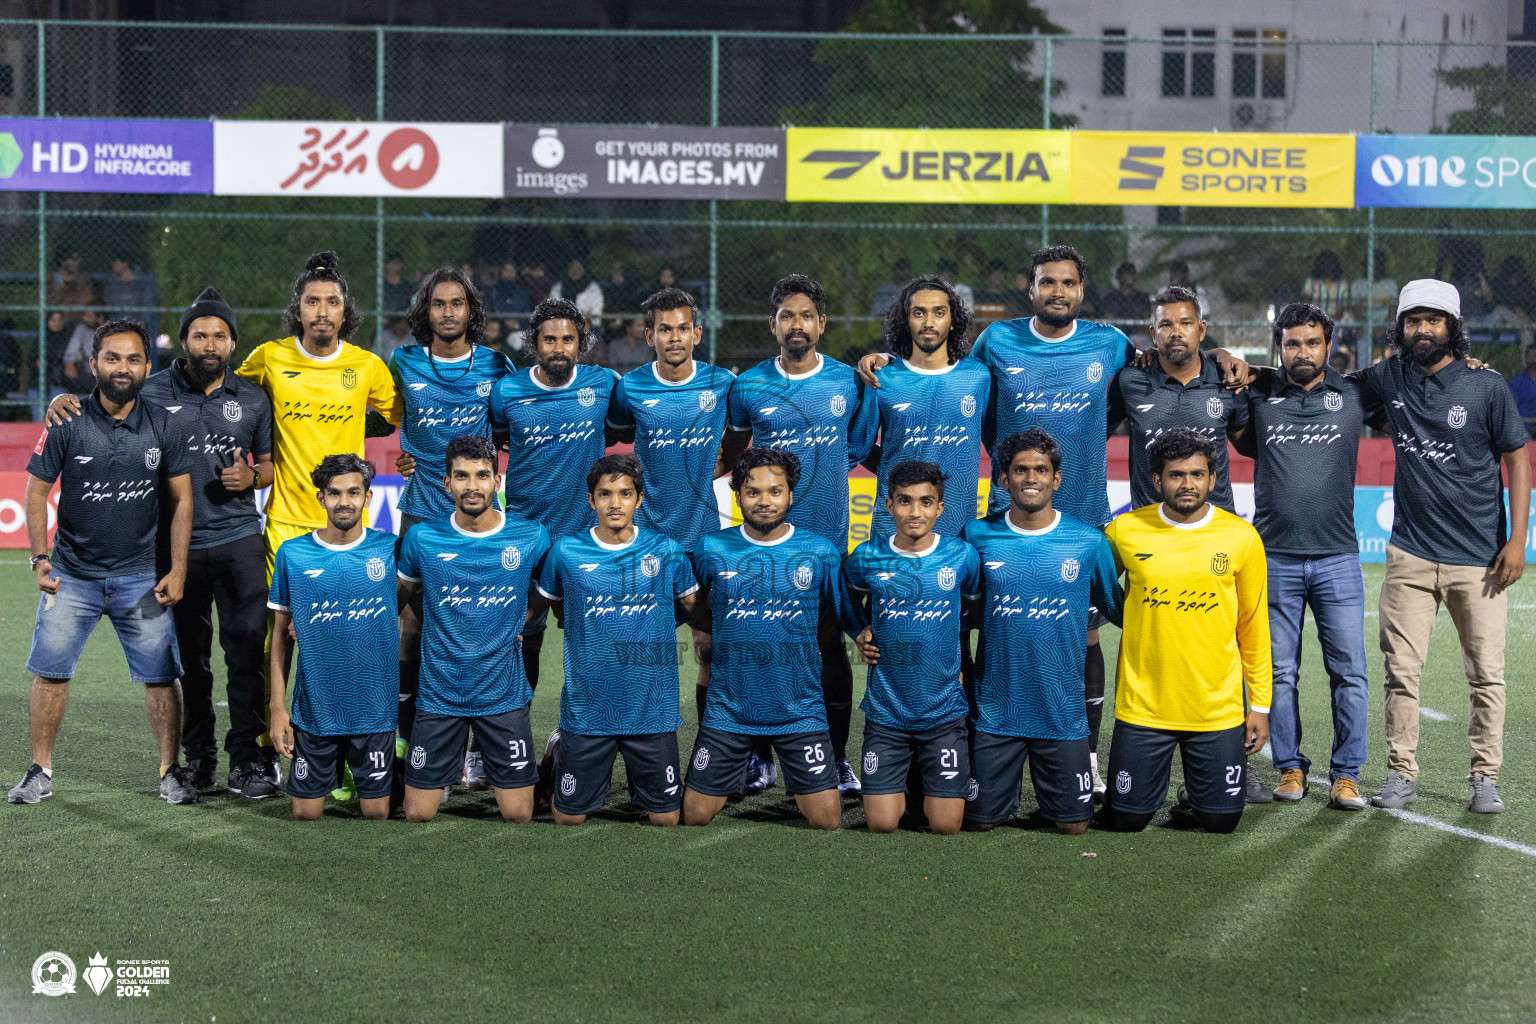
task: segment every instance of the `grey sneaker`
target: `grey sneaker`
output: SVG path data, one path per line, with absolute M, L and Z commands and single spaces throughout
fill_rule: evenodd
M 270 797 L 276 793 L 277 789 L 272 783 L 264 763 L 253 761 L 232 767 L 228 776 L 228 789 L 231 793 L 255 800 Z
M 34 763 L 30 767 L 19 784 L 8 791 L 8 802 L 14 804 L 36 804 L 42 799 L 52 795 L 51 780 L 40 765 Z
M 192 783 L 192 779 L 186 768 L 180 765 L 172 765 L 161 779 L 160 788 L 160 796 L 171 804 L 195 804 L 201 802 L 202 796 Z
M 1244 799 L 1247 804 L 1265 804 L 1273 802 L 1275 798 L 1274 791 L 1267 787 L 1254 769 L 1251 764 L 1245 764 L 1245 788 Z
M 1416 782 L 1400 772 L 1391 771 L 1370 801 L 1374 807 L 1393 809 L 1398 809 L 1417 801 Z
M 1471 797 L 1468 808 L 1469 812 L 1483 814 L 1498 814 L 1504 812 L 1505 806 L 1497 792 L 1495 778 L 1483 775 L 1478 775 L 1471 778 Z

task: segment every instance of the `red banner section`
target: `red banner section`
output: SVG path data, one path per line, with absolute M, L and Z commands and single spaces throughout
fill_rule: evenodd
M 25 495 L 30 475 L 23 470 L 0 470 L 0 549 L 27 549 L 29 545 L 26 528 Z M 59 498 L 59 488 L 56 482 L 49 495 L 48 510 L 48 537 L 51 546 L 57 519 L 57 505 Z

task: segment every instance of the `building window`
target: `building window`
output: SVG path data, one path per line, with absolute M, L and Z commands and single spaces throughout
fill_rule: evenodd
M 1249 98 L 1284 99 L 1286 95 L 1286 31 L 1282 29 L 1234 29 L 1233 34 L 1232 81 L 1232 98 Z
M 1101 95 L 1107 97 L 1123 97 L 1126 93 L 1126 66 L 1127 56 L 1124 41 L 1127 31 L 1123 28 L 1106 28 L 1101 32 L 1104 39 L 1101 54 Z
M 1161 95 L 1165 97 L 1182 97 L 1186 95 L 1186 81 L 1187 33 L 1186 29 L 1163 29 L 1164 45 L 1161 68 Z
M 1165 97 L 1182 97 L 1207 98 L 1215 96 L 1215 29 L 1163 29 L 1163 46 L 1161 68 L 1161 94 Z
M 1191 29 L 1192 47 L 1190 62 L 1190 96 L 1200 98 L 1214 97 L 1216 80 L 1215 63 L 1215 29 L 1210 29 Z

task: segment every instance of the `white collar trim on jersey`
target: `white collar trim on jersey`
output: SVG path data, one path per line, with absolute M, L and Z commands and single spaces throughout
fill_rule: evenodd
M 612 544 L 604 542 L 598 538 L 596 528 L 589 529 L 590 538 L 601 548 L 609 551 L 618 551 L 625 550 L 633 546 L 638 540 L 641 532 L 637 526 L 632 523 L 633 534 L 629 542 L 618 544 Z
M 565 385 L 557 386 L 545 384 L 536 375 L 537 366 L 529 367 L 528 374 L 531 381 L 539 388 L 546 391 L 559 391 L 572 386 L 575 382 L 579 373 L 580 365 L 578 364 L 573 370 L 570 378 Z
M 468 530 L 460 526 L 456 519 L 456 514 L 450 514 L 449 519 L 454 530 L 464 536 L 472 538 L 480 538 L 494 535 L 500 532 L 506 521 L 505 513 L 497 510 L 497 515 L 501 518 L 496 527 L 488 531 L 478 532 Z
M 660 375 L 657 361 L 653 361 L 650 365 L 653 374 L 658 382 L 666 386 L 683 386 L 693 381 L 697 375 L 698 371 L 698 360 L 692 361 L 692 368 L 688 377 L 680 381 L 668 381 Z
M 791 374 L 785 371 L 781 363 L 781 356 L 774 356 L 773 365 L 780 375 L 789 380 L 800 380 L 809 378 L 820 372 L 823 368 L 825 360 L 819 351 L 816 355 L 817 361 L 815 368 L 800 374 Z
M 461 356 L 455 357 L 438 357 L 431 354 L 430 344 L 422 346 L 430 360 L 437 363 L 450 364 L 454 364 L 468 360 L 473 360 L 475 346 L 472 344 L 469 350 Z
M 1165 524 L 1180 529 L 1190 530 L 1197 529 L 1207 524 L 1214 517 L 1215 506 L 1207 503 L 1207 512 L 1200 520 L 1187 523 L 1176 522 L 1168 517 L 1164 511 L 1163 504 L 1159 503 L 1157 507 L 1159 516 Z
M 936 533 L 930 534 L 932 541 L 927 547 L 920 551 L 909 551 L 899 548 L 896 544 L 896 536 L 894 533 L 888 540 L 889 548 L 896 554 L 910 558 L 919 558 L 936 550 L 941 537 Z
M 959 363 L 951 363 L 941 368 L 935 369 L 922 368 L 915 365 L 904 357 L 902 361 L 910 372 L 922 375 L 940 375 L 945 374 L 953 370 Z
M 1054 518 L 1049 526 L 1034 530 L 1025 529 L 1018 526 L 1011 521 L 1011 509 L 1004 514 L 1004 520 L 1008 527 L 1016 534 L 1023 536 L 1040 536 L 1052 532 L 1061 522 L 1062 513 L 1058 510 L 1054 510 Z
M 796 528 L 793 524 L 789 524 L 789 530 L 785 535 L 777 540 L 769 541 L 762 541 L 754 539 L 747 534 L 744 523 L 739 529 L 741 536 L 750 543 L 757 546 L 775 546 L 784 543 L 794 536 Z
M 1044 336 L 1036 329 L 1035 322 L 1035 316 L 1029 318 L 1029 328 L 1034 337 L 1049 344 L 1058 344 L 1066 341 L 1074 337 L 1079 325 L 1079 321 L 1074 319 L 1072 326 L 1066 335 L 1059 338 L 1049 338 Z
M 295 336 L 295 346 L 300 355 L 312 361 L 323 363 L 332 361 L 339 357 L 347 343 L 343 341 L 338 341 L 335 351 L 326 356 L 318 356 L 306 349 L 299 337 Z
M 342 545 L 337 545 L 326 542 L 318 536 L 318 530 L 310 534 L 318 545 L 330 551 L 341 552 L 353 550 L 361 544 L 367 537 L 369 529 L 365 526 L 358 539 L 348 544 Z

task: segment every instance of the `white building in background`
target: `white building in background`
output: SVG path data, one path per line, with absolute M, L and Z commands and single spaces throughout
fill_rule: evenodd
M 1372 126 L 1372 42 L 1413 44 L 1376 46 L 1375 130 L 1419 134 L 1444 127 L 1447 114 L 1471 106 L 1470 92 L 1446 88 L 1436 70 L 1505 62 L 1505 41 L 1524 32 L 1524 0 L 1180 0 L 1176 4 L 1137 0 L 1039 0 L 1051 20 L 1075 35 L 1113 37 L 1108 43 L 1063 41 L 1053 45 L 1051 75 L 1066 84 L 1052 108 L 1076 116 L 1080 127 L 1092 129 L 1365 132 Z

